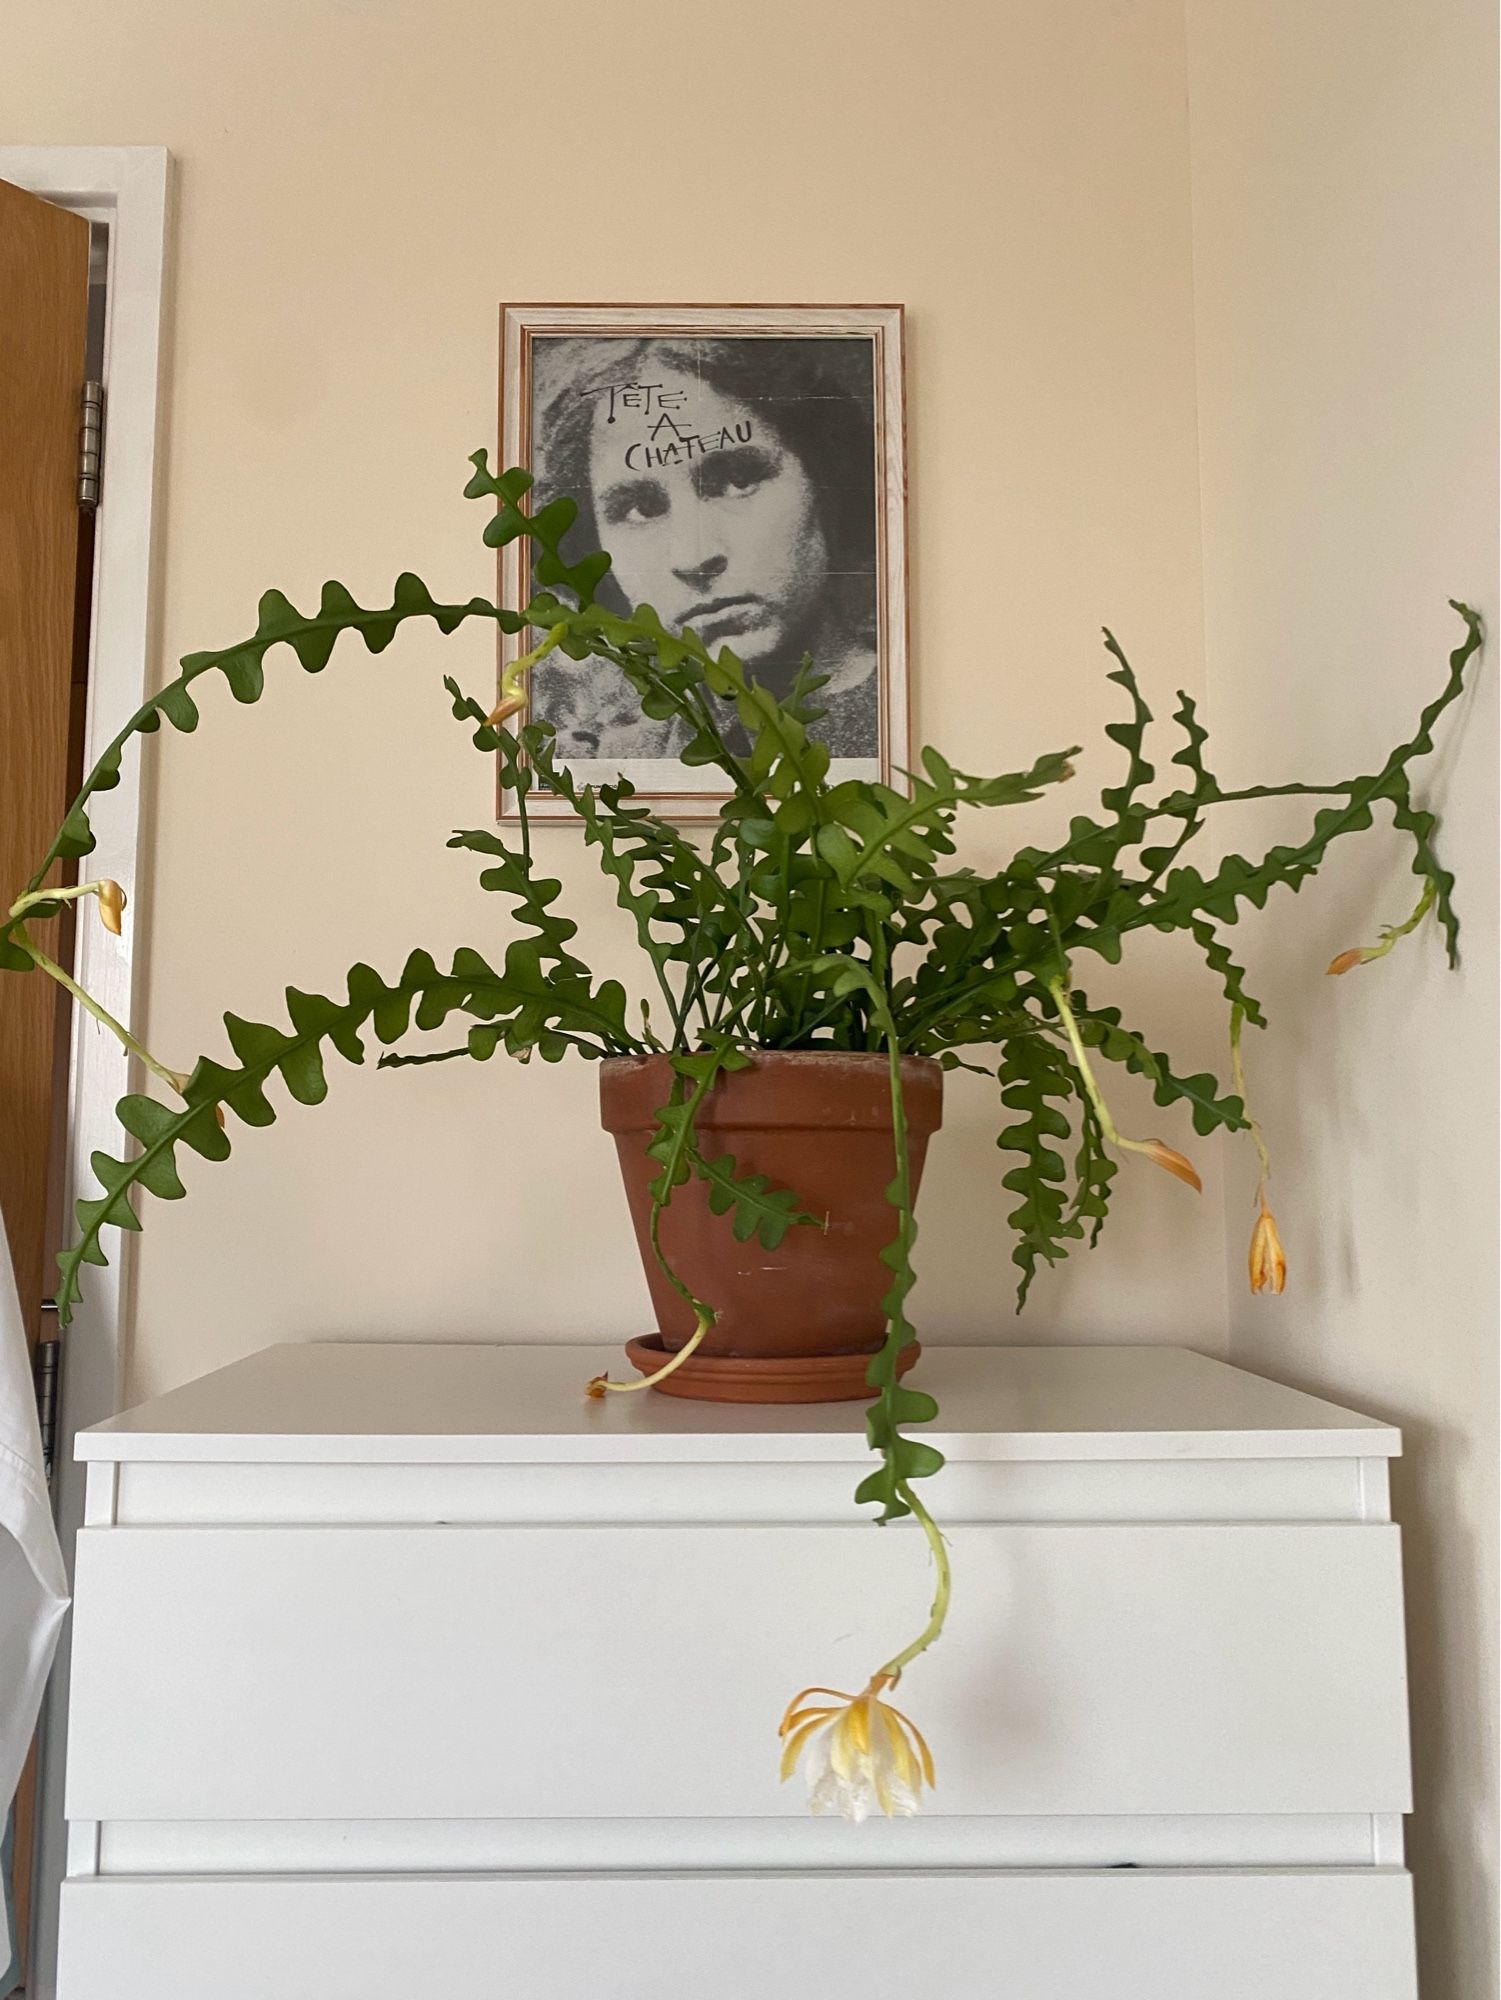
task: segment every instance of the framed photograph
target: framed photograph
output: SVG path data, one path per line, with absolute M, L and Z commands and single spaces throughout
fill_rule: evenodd
M 567 554 L 606 548 L 614 560 L 599 600 L 622 612 L 650 603 L 669 630 L 693 629 L 711 649 L 729 645 L 757 681 L 782 692 L 807 654 L 830 679 L 815 699 L 826 712 L 814 731 L 830 749 L 832 778 L 878 778 L 898 785 L 909 756 L 902 307 L 898 306 L 731 307 L 537 304 L 507 307 L 502 314 L 500 464 L 521 464 L 534 474 L 533 506 L 566 492 L 580 503 Z M 677 762 L 679 724 L 643 719 L 619 670 L 603 659 L 575 662 L 554 654 L 532 672 L 528 718 L 553 722 L 558 754 L 584 783 L 628 776 L 644 800 L 676 819 L 712 818 L 725 794 L 722 773 Z M 521 548 L 501 550 L 501 602 L 520 609 L 531 595 Z M 534 793 L 527 800 L 531 816 L 574 817 L 562 802 Z M 501 636 L 502 668 L 525 641 Z M 501 793 L 500 817 L 514 818 L 514 800 Z

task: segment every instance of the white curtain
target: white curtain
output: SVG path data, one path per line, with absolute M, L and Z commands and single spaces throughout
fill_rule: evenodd
M 48 1498 L 26 1338 L 7 1237 L 0 1224 L 0 1827 L 4 1821 L 21 1775 L 68 1600 L 65 1569 Z M 6 1991 L 6 1926 L 0 1922 L 0 1992 Z

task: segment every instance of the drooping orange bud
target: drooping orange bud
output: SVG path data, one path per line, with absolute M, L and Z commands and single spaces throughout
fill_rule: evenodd
M 601 1375 L 591 1379 L 586 1386 L 585 1395 L 592 1399 L 604 1399 L 607 1389 L 607 1376 Z
M 1249 1249 L 1249 1272 L 1250 1288 L 1253 1294 L 1267 1292 L 1278 1294 L 1283 1292 L 1286 1280 L 1286 1259 L 1273 1215 L 1262 1194 Z
M 1199 1176 L 1191 1161 L 1182 1154 L 1160 1140 L 1155 1139 L 1147 1142 L 1137 1142 L 1140 1150 L 1157 1165 L 1189 1185 L 1197 1192 L 1202 1192 L 1202 1184 Z
M 518 713 L 526 707 L 526 695 L 519 693 L 514 693 L 502 698 L 486 719 L 491 727 L 499 727 L 512 716 Z
M 117 936 L 122 934 L 121 920 L 127 900 L 120 885 L 111 879 L 103 881 L 100 886 L 98 896 L 101 917 L 106 929 Z
M 1340 975 L 1359 965 L 1373 962 L 1388 955 L 1400 940 L 1409 935 L 1418 927 L 1436 900 L 1436 885 L 1433 879 L 1427 879 L 1414 910 L 1404 922 L 1394 925 L 1383 925 L 1380 930 L 1380 941 L 1374 946 L 1347 949 L 1336 956 L 1326 969 L 1326 975 Z

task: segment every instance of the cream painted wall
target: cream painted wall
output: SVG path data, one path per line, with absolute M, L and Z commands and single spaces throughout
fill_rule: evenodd
M 248 631 L 267 584 L 306 602 L 332 574 L 369 601 L 406 565 L 451 594 L 489 586 L 477 509 L 460 499 L 467 453 L 495 433 L 496 304 L 503 299 L 904 300 L 909 308 L 915 681 L 919 731 L 974 768 L 1010 767 L 1040 748 L 1098 737 L 1109 714 L 1098 628 L 1111 622 L 1164 707 L 1178 684 L 1203 693 L 1182 11 L 1177 0 L 944 8 L 917 34 L 906 0 L 646 0 L 629 10 L 592 0 L 555 12 L 496 0 L 48 2 L 9 15 L 5 63 L 18 139 L 167 143 L 178 165 L 162 659 Z M 615 1340 L 646 1324 L 646 1300 L 588 1068 L 502 1067 L 341 1073 L 326 1106 L 238 1140 L 228 1166 L 190 1171 L 191 1199 L 151 1213 L 139 1263 L 131 1390 L 146 1395 L 274 1340 L 322 1335 Z M 258 709 L 211 699 L 199 735 L 150 749 L 156 839 L 141 906 L 151 1044 L 173 1063 L 221 1046 L 220 1009 L 275 1018 L 284 982 L 331 990 L 352 961 L 496 938 L 496 917 L 446 833 L 488 820 L 491 775 L 445 712 L 444 669 L 482 691 L 493 670 L 482 636 L 407 636 L 378 661 L 350 653 L 311 681 L 286 657 Z M 1039 1283 L 1022 1338 L 1223 1340 L 1223 1257 L 1215 1148 L 1202 1143 L 1205 1199 L 1145 1167 L 1128 1176 L 1112 1238 L 1086 1263 Z M 959 1078 L 923 1202 L 922 1326 L 939 1339 L 1015 1337 L 993 1109 L 982 1083 Z M 1151 950 L 1118 984 L 1133 1016 L 1202 1067 L 1195 1023 L 1206 984 Z M 613 969 L 629 965 L 622 927 L 570 831 L 540 836 Z M 1137 1127 L 1188 1143 L 1187 1124 L 1146 1107 Z M 1097 748 L 1076 790 L 1116 768 Z
M 1286 745 L 1303 776 L 1351 774 L 1407 731 L 1460 629 L 1445 598 L 1467 597 L 1497 632 L 1496 13 L 1489 1 L 1258 0 L 1252 7 L 1190 0 L 1188 15 L 1207 637 L 1212 719 L 1226 776 L 1247 777 Z M 1381 964 L 1335 981 L 1318 976 L 1332 953 L 1406 914 L 1414 889 L 1396 840 L 1371 840 L 1332 871 L 1323 891 L 1284 900 L 1249 931 L 1277 1034 L 1251 1073 L 1276 1160 L 1275 1199 L 1291 1258 L 1291 1290 L 1279 1301 L 1247 1297 L 1241 1263 L 1251 1184 L 1238 1166 L 1231 1183 L 1231 1359 L 1390 1417 L 1406 1434 L 1393 1492 L 1406 1546 L 1417 1809 L 1408 1833 L 1417 1886 L 1424 2000 L 1491 2000 L 1496 1991 L 1497 1167 L 1497 640 L 1472 700 L 1447 726 L 1430 787 L 1465 926 L 1463 970 L 1449 975 L 1430 929 Z M 1277 811 L 1257 831 L 1292 829 L 1301 815 Z

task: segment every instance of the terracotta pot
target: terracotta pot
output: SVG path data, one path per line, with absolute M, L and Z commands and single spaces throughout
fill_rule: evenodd
M 705 1185 L 696 1178 L 677 1189 L 660 1225 L 663 1250 L 687 1285 L 716 1308 L 718 1319 L 689 1368 L 715 1357 L 783 1364 L 802 1357 L 865 1356 L 880 1348 L 886 1327 L 880 1303 L 892 1276 L 878 1254 L 893 1238 L 896 1217 L 884 1194 L 895 1170 L 887 1057 L 878 1053 L 762 1052 L 747 1069 L 717 1079 L 697 1117 L 699 1147 L 708 1160 L 730 1152 L 740 1174 L 761 1173 L 776 1187 L 789 1188 L 828 1227 L 792 1226 L 775 1252 L 735 1240 L 728 1215 L 712 1214 Z M 667 1057 L 610 1058 L 601 1065 L 601 1122 L 613 1134 L 663 1348 L 676 1352 L 693 1332 L 693 1314 L 660 1272 L 649 1241 L 650 1183 L 659 1169 L 647 1154 L 656 1112 L 669 1098 L 673 1080 Z M 914 1196 L 930 1138 L 941 1122 L 943 1070 L 931 1058 L 907 1057 L 902 1064 Z M 838 1395 L 863 1394 L 863 1368 L 858 1367 Z M 828 1400 L 827 1390 L 805 1399 Z

